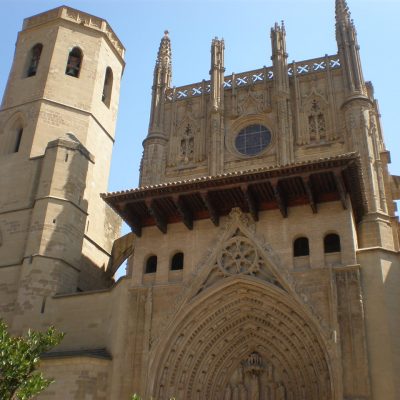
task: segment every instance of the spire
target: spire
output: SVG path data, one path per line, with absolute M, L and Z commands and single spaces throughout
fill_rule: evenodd
M 212 41 L 211 48 L 211 67 L 210 71 L 211 81 L 211 91 L 210 96 L 212 113 L 211 114 L 211 153 L 209 159 L 209 174 L 214 176 L 222 173 L 224 168 L 224 92 L 224 74 L 225 70 L 224 65 L 224 51 L 225 47 L 223 39 L 219 40 L 216 36 Z
M 212 41 L 211 50 L 211 67 L 210 71 L 212 87 L 211 99 L 212 103 L 212 107 L 214 111 L 220 110 L 223 106 L 223 95 L 224 91 L 223 87 L 224 79 L 224 74 L 225 70 L 224 65 L 224 50 L 225 48 L 223 39 L 219 40 L 216 36 Z
M 348 96 L 361 95 L 365 95 L 366 91 L 359 53 L 359 48 L 357 38 L 357 33 L 346 0 L 336 0 L 336 36 L 339 54 L 344 72 L 345 85 Z
M 278 143 L 278 162 L 282 165 L 288 164 L 294 161 L 293 146 L 292 117 L 291 113 L 289 80 L 287 60 L 288 56 L 286 49 L 286 32 L 283 20 L 280 25 L 277 22 L 271 30 L 271 37 L 273 72 L 273 94 L 275 101 L 277 114 L 277 123 L 279 134 Z
M 171 83 L 172 69 L 172 59 L 171 42 L 169 36 L 169 31 L 165 29 L 164 34 L 161 40 L 158 52 L 156 64 L 155 69 L 155 74 L 156 72 L 160 73 L 159 78 L 163 78 L 161 83 L 169 87 Z
M 282 21 L 280 26 L 277 22 L 271 30 L 272 57 L 274 72 L 274 84 L 276 88 L 279 92 L 285 92 L 289 91 L 289 80 L 287 70 L 287 59 L 288 55 L 286 51 L 286 34 L 284 22 Z
M 161 40 L 155 65 L 152 90 L 152 102 L 149 129 L 149 134 L 156 133 L 163 133 L 164 106 L 165 90 L 171 87 L 172 73 L 172 59 L 171 42 L 169 37 L 169 33 L 166 29 Z
M 143 142 L 143 154 L 140 171 L 140 186 L 158 183 L 162 180 L 165 172 L 166 146 L 167 140 L 165 128 L 165 104 L 166 90 L 171 87 L 172 67 L 171 61 L 172 57 L 171 44 L 168 31 L 166 30 L 161 40 L 157 56 L 154 72 L 152 91 L 152 100 L 148 136 Z
M 336 20 L 337 24 L 342 23 L 348 24 L 351 23 L 351 14 L 346 0 L 336 0 Z

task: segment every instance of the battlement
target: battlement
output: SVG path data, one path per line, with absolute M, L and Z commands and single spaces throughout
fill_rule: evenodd
M 59 7 L 36 15 L 25 19 L 23 23 L 23 30 L 27 30 L 58 19 L 62 19 L 90 28 L 102 32 L 120 57 L 124 60 L 125 48 L 106 20 L 94 16 L 66 6 L 61 6 Z
M 306 60 L 297 63 L 294 60 L 288 67 L 288 73 L 289 77 L 306 75 L 314 73 L 324 72 L 330 70 L 339 69 L 341 66 L 340 57 L 337 54 L 328 56 Z M 260 69 L 248 71 L 237 74 L 232 74 L 224 77 L 224 90 L 233 89 L 237 87 L 244 87 L 267 82 L 274 80 L 273 66 L 269 67 L 264 67 Z M 209 94 L 211 91 L 211 80 L 203 80 L 202 82 L 171 88 L 166 91 L 166 98 L 167 102 L 175 101 Z

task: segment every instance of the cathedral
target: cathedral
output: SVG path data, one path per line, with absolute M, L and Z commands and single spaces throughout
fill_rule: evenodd
M 400 199 L 400 177 L 389 174 L 390 155 L 383 140 L 379 111 L 372 84 L 363 77 L 356 31 L 346 0 L 331 1 L 336 8 L 337 54 L 288 63 L 285 26 L 279 23 L 271 28 L 272 66 L 230 75 L 225 75 L 223 39 L 212 39 L 210 76 L 205 80 L 179 87 L 172 86 L 171 42 L 167 30 L 162 38 L 154 71 L 148 136 L 144 138 L 139 187 L 109 194 L 107 190 L 125 48 L 106 20 L 63 6 L 26 19 L 17 39 L 15 54 L 0 111 L 0 315 L 14 334 L 23 334 L 29 328 L 40 330 L 52 325 L 67 334 L 60 345 L 42 357 L 40 368 L 56 381 L 37 398 L 45 400 L 128 400 L 137 392 L 146 400 L 215 400 L 400 400 L 400 228 L 395 201 Z M 127 274 L 115 282 L 113 275 L 127 259 Z M 132 232 L 120 238 L 121 220 L 129 225 Z

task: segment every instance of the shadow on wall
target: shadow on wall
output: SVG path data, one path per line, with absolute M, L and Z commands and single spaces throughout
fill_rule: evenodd
M 47 163 L 54 163 L 52 167 L 54 171 L 48 182 L 51 189 L 52 202 L 48 204 L 47 216 L 43 232 L 43 240 L 45 244 L 44 254 L 65 262 L 55 263 L 56 266 L 48 278 L 56 281 L 56 294 L 72 293 L 78 291 L 98 290 L 110 287 L 115 281 L 105 273 L 106 265 L 99 265 L 87 255 L 83 255 L 83 247 L 85 239 L 85 234 L 88 229 L 88 203 L 85 196 L 87 177 L 90 163 L 94 161 L 92 156 L 73 134 L 68 133 L 63 137 L 49 143 L 44 161 L 42 174 L 46 174 L 46 167 L 51 167 Z M 47 156 L 47 152 L 55 147 L 56 157 Z M 97 247 L 93 242 L 84 246 L 90 246 Z M 92 253 L 97 254 L 98 249 L 94 249 Z M 67 200 L 58 201 L 56 197 Z

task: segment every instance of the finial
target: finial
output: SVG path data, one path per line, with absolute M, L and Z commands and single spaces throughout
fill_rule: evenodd
M 171 63 L 171 45 L 169 36 L 169 31 L 165 29 L 164 34 L 164 35 L 161 40 L 159 48 L 158 53 L 156 64 L 156 66 L 161 64 L 165 64 L 166 65 Z
M 350 13 L 348 5 L 346 0 L 336 0 L 336 18 L 337 22 L 349 22 L 350 20 Z

